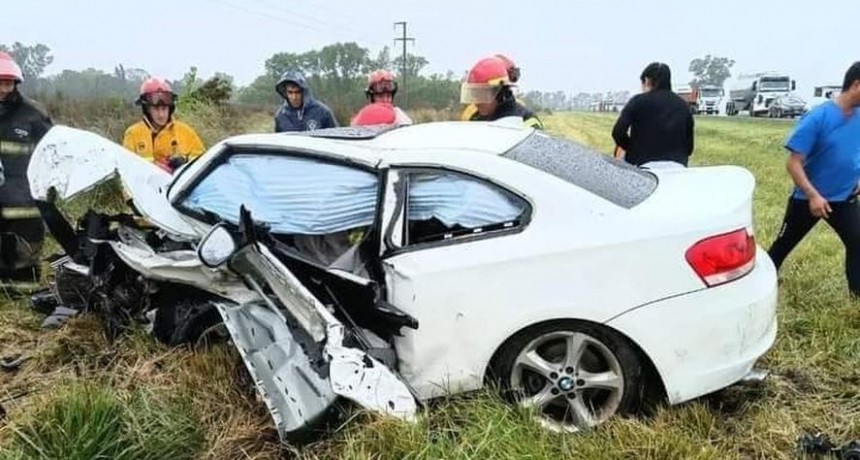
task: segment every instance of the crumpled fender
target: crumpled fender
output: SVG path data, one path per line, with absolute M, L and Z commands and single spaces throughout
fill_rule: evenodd
M 186 218 L 171 206 L 166 197 L 167 188 L 173 176 L 150 162 L 119 145 L 94 133 L 57 124 L 49 130 L 37 145 L 32 155 L 28 170 L 28 177 L 33 198 L 39 201 L 48 201 L 52 188 L 60 199 L 69 200 L 117 176 L 138 210 L 145 218 L 178 240 L 198 240 L 207 229 L 201 224 Z

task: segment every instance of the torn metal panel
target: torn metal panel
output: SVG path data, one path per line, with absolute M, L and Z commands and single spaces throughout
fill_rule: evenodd
M 301 340 L 302 334 L 298 327 L 291 328 L 268 306 L 261 302 L 254 302 L 236 307 L 221 303 L 215 304 L 260 394 L 268 408 L 281 438 L 286 440 L 295 432 L 313 424 L 330 408 L 337 398 L 329 383 L 325 364 L 320 358 L 319 346 L 310 340 Z
M 342 328 L 329 328 L 326 352 L 330 360 L 330 378 L 334 392 L 359 404 L 364 408 L 414 422 L 417 409 L 415 396 L 401 379 L 389 368 L 360 350 L 342 346 Z
M 60 125 L 49 130 L 34 150 L 28 169 L 28 175 L 32 196 L 38 201 L 48 201 L 51 189 L 55 190 L 58 198 L 69 200 L 119 175 L 124 189 L 142 215 L 148 220 L 175 238 L 186 240 L 198 239 L 206 229 L 199 223 L 193 223 L 186 219 L 168 203 L 165 194 L 172 177 L 169 173 L 121 146 L 94 133 Z
M 246 287 L 239 279 L 230 276 L 224 271 L 210 269 L 201 264 L 195 252 L 188 250 L 157 253 L 149 246 L 136 246 L 120 242 L 114 241 L 109 243 L 120 259 L 130 267 L 147 279 L 159 280 L 190 285 L 222 297 L 228 298 L 238 303 L 242 303 L 258 299 L 258 295 Z
M 217 305 L 225 323 L 272 415 L 281 436 L 285 439 L 292 432 L 312 423 L 325 409 L 324 405 L 333 405 L 337 396 L 345 397 L 372 411 L 408 420 L 414 420 L 417 404 L 411 390 L 394 372 L 361 349 L 344 346 L 345 326 L 326 308 L 264 244 L 252 243 L 239 250 L 230 261 L 231 268 L 245 275 L 249 284 L 261 295 L 263 301 L 233 307 Z M 258 282 L 264 282 L 276 298 L 269 298 Z
M 314 297 L 268 248 L 262 244 L 255 244 L 242 249 L 234 257 L 231 262 L 231 266 L 240 273 L 248 273 L 253 274 L 263 279 L 273 291 L 283 305 L 297 321 L 307 334 L 311 336 L 314 341 L 321 342 L 325 337 L 326 328 L 338 322 L 320 301 Z

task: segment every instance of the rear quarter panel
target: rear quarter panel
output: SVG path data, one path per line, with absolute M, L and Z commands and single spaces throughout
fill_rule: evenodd
M 556 319 L 580 319 L 601 323 L 644 304 L 704 287 L 702 282 L 685 261 L 683 253 L 703 235 L 701 225 L 685 226 L 683 217 L 667 212 L 660 214 L 675 217 L 667 221 L 653 218 L 649 213 L 636 214 L 590 195 L 559 179 L 522 167 L 486 165 L 479 170 L 524 195 L 534 206 L 532 220 L 522 232 L 402 253 L 386 260 L 390 301 L 419 320 L 419 330 L 408 330 L 395 343 L 401 359 L 401 372 L 424 398 L 480 388 L 489 359 L 506 339 L 529 325 Z

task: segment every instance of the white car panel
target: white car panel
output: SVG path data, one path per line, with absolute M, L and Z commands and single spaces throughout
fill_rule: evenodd
M 776 273 L 773 263 L 760 246 L 755 268 L 745 277 L 728 284 L 668 299 L 641 307 L 611 320 L 607 324 L 633 340 L 649 357 L 662 377 L 670 404 L 676 404 L 721 389 L 740 380 L 749 373 L 755 363 L 774 343 L 777 331 L 776 309 L 777 305 L 777 287 L 774 281 Z

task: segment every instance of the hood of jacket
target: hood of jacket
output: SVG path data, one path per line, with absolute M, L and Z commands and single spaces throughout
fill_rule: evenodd
M 302 91 L 302 107 L 294 110 L 301 110 L 308 106 L 311 98 L 310 92 L 309 92 L 306 78 L 301 71 L 292 69 L 284 72 L 279 79 L 275 86 L 276 92 L 281 96 L 284 101 L 284 105 L 288 108 L 293 109 L 284 95 L 284 88 L 288 83 L 292 83 L 298 86 Z

